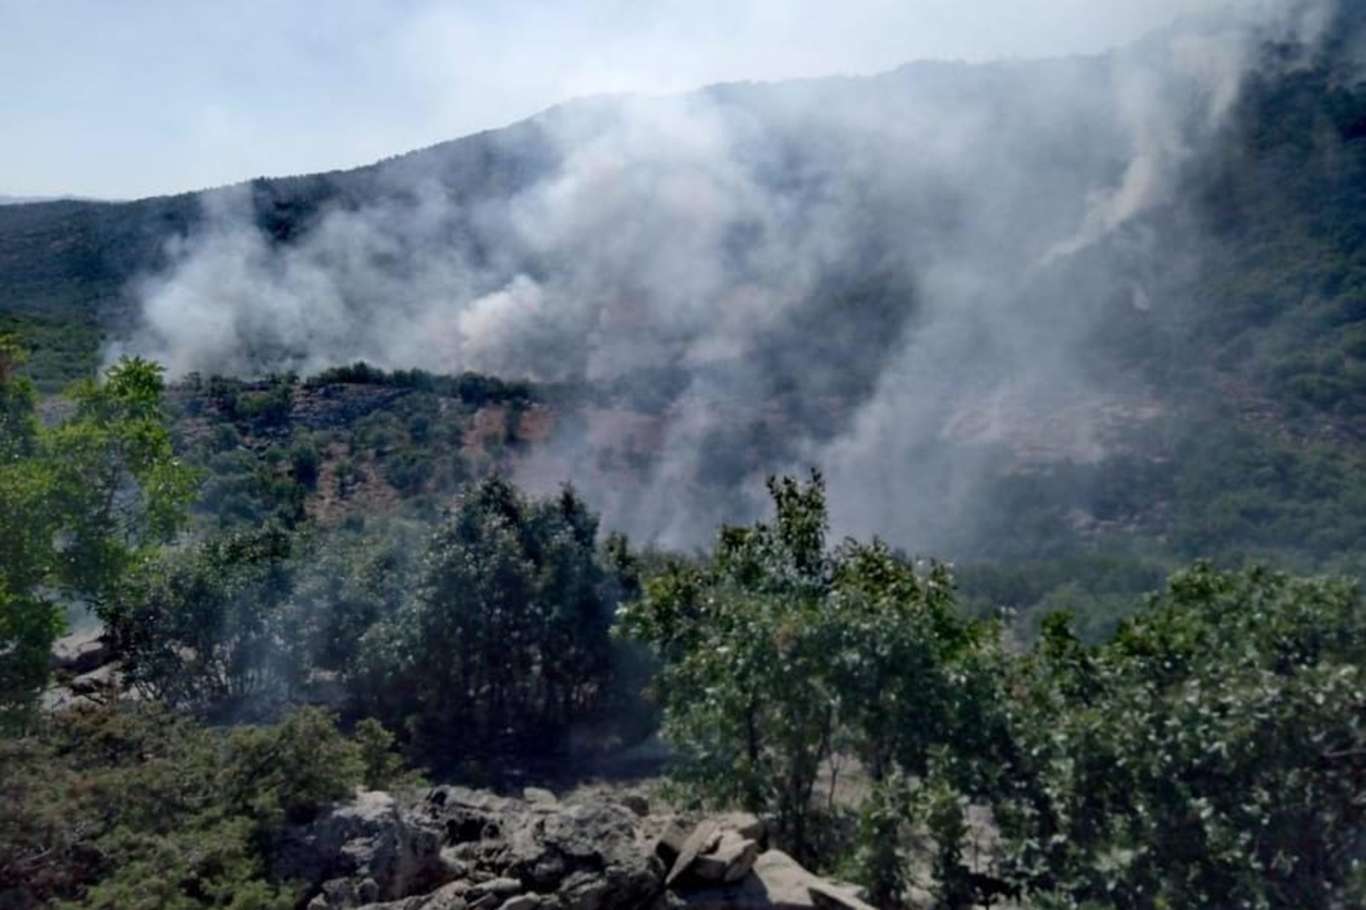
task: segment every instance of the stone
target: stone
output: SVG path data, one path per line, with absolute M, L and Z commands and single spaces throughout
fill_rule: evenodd
M 669 822 L 655 843 L 654 852 L 670 869 L 681 853 L 690 833 L 690 829 L 678 818 L 673 818 Z
M 448 879 L 460 879 L 465 877 L 469 872 L 468 864 L 459 856 L 458 847 L 442 847 L 439 852 L 439 860 Z
M 533 893 L 531 894 L 523 894 L 510 898 L 501 906 L 500 910 L 537 910 L 541 904 L 541 898 L 537 895 Z
M 713 816 L 713 820 L 719 829 L 733 831 L 745 838 L 753 840 L 763 845 L 767 840 L 767 826 L 764 821 L 752 813 L 736 811 Z
M 287 830 L 272 858 L 272 873 L 281 879 L 302 881 L 321 889 L 329 907 L 349 907 L 395 900 L 430 891 L 450 880 L 450 871 L 441 858 L 441 833 L 400 810 L 396 800 L 386 792 L 358 791 L 352 801 L 323 815 L 310 824 Z
M 522 797 L 526 802 L 535 806 L 558 806 L 559 801 L 555 794 L 551 791 L 543 788 L 533 787 L 525 787 L 522 793 Z
M 733 883 L 690 891 L 682 895 L 690 910 L 790 910 L 814 910 L 815 904 L 807 888 L 824 882 L 802 867 L 788 855 L 776 850 L 770 850 L 758 855 L 748 875 Z
M 114 664 L 106 664 L 74 678 L 67 686 L 74 697 L 88 697 L 106 694 L 113 694 L 118 687 L 119 675 Z
M 385 910 L 610 910 L 652 907 L 664 892 L 665 865 L 655 854 L 638 817 L 626 807 L 608 801 L 571 805 L 504 798 L 459 787 L 439 787 L 415 807 L 403 808 L 386 794 L 361 793 L 350 803 L 287 835 L 278 864 L 271 870 L 321 889 L 312 910 L 365 906 Z M 401 874 L 405 868 L 422 874 Z
M 611 893 L 611 889 L 607 881 L 591 872 L 584 871 L 575 873 L 566 880 L 557 893 L 560 901 L 567 910 L 613 910 L 617 905 L 608 903 L 607 899 Z
M 871 906 L 860 899 L 854 892 L 853 888 L 842 888 L 826 882 L 818 882 L 807 885 L 808 894 L 817 910 L 874 910 Z
M 469 889 L 469 893 L 473 898 L 487 894 L 492 894 L 504 898 L 518 894 L 523 890 L 522 884 L 518 879 L 507 877 L 497 877 L 474 885 Z
M 649 816 L 650 812 L 650 804 L 647 798 L 642 795 L 634 793 L 629 793 L 619 797 L 618 802 L 639 817 L 643 818 Z
M 732 883 L 738 881 L 748 874 L 759 854 L 759 844 L 755 841 L 744 837 L 733 831 L 724 831 L 713 851 L 697 856 L 687 873 L 699 881 L 715 883 Z
M 114 654 L 103 637 L 103 628 L 97 627 L 68 635 L 54 642 L 50 660 L 50 665 L 53 670 L 67 673 L 73 676 L 85 675 L 111 662 Z
M 465 890 L 465 883 L 457 881 L 447 884 L 424 898 L 418 906 L 418 910 L 466 910 L 467 904 L 464 898 Z
M 698 824 L 682 845 L 665 882 L 666 886 L 671 886 L 678 880 L 688 873 L 697 857 L 713 851 L 719 842 L 722 833 L 713 820 L 707 819 Z

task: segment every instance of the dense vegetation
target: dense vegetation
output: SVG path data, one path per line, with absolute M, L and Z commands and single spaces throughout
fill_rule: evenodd
M 664 705 L 664 733 L 681 748 L 679 778 L 698 799 L 774 813 L 782 844 L 813 861 L 837 862 L 842 850 L 879 905 L 895 906 L 913 885 L 933 892 L 941 907 L 967 907 L 1010 895 L 1040 907 L 1347 907 L 1366 899 L 1366 802 L 1366 604 L 1349 581 L 1291 578 L 1262 568 L 1225 574 L 1203 563 L 1177 574 L 1104 644 L 1087 646 L 1076 637 L 1068 613 L 1051 614 L 1035 647 L 1020 653 L 1007 646 L 997 624 L 965 620 L 955 611 L 952 581 L 944 566 L 909 567 L 877 543 L 826 547 L 823 491 L 818 477 L 804 488 L 789 480 L 773 485 L 776 522 L 724 530 L 711 559 L 701 568 L 679 564 L 652 579 L 623 617 L 625 631 L 651 643 L 663 665 L 656 684 Z M 858 758 L 872 781 L 842 848 L 837 802 L 816 792 L 823 770 L 849 756 Z M 986 806 L 1000 839 L 996 850 L 975 856 L 968 806 Z M 913 842 L 924 845 L 921 865 L 908 862 Z
M 0 730 L 23 725 L 46 679 L 51 646 L 63 627 L 67 603 L 76 599 L 103 610 L 114 602 L 117 586 L 130 566 L 161 543 L 169 541 L 183 523 L 185 508 L 194 493 L 194 474 L 173 458 L 169 435 L 160 414 L 161 368 L 141 360 L 124 360 L 110 369 L 104 383 L 86 382 L 72 388 L 72 417 L 52 427 L 39 425 L 31 383 L 17 372 L 24 354 L 10 338 L 0 337 L 0 702 Z
M 1013 452 L 950 443 L 918 463 L 950 497 L 956 458 L 987 465 L 971 496 L 925 507 L 957 564 L 914 560 L 880 540 L 831 541 L 823 480 L 771 479 L 772 517 L 719 532 L 705 553 L 645 553 L 611 533 L 575 489 L 531 497 L 506 480 L 505 468 L 595 407 L 656 418 L 701 374 L 671 364 L 647 367 L 603 385 L 548 385 L 352 364 L 311 376 L 190 376 L 168 387 L 157 364 L 127 358 L 95 376 L 101 338 L 129 322 L 128 281 L 163 263 L 165 237 L 186 234 L 204 215 L 193 195 L 121 205 L 68 202 L 0 208 L 0 764 L 0 906 L 287 908 L 308 896 L 271 869 L 281 834 L 362 785 L 400 787 L 425 774 L 492 785 L 661 734 L 673 748 L 670 795 L 686 806 L 740 806 L 771 818 L 775 842 L 810 865 L 860 881 L 882 909 L 927 899 L 949 908 L 999 903 L 1084 910 L 1162 910 L 1179 907 L 1346 908 L 1366 905 L 1366 613 L 1357 585 L 1366 572 L 1366 89 L 1333 53 L 1246 85 L 1218 142 L 1189 161 L 1175 196 L 1023 296 L 1109 302 L 1083 343 L 1095 368 L 1151 388 L 1162 413 L 1116 453 L 1092 462 L 1022 462 Z M 356 172 L 251 184 L 250 214 L 275 244 L 288 245 L 327 211 L 402 194 L 394 169 L 413 168 L 477 198 L 500 198 L 553 165 L 541 128 L 525 125 Z M 795 459 L 794 438 L 832 435 L 870 376 L 841 372 L 756 393 L 772 411 L 705 440 L 699 477 L 719 496 L 736 495 L 751 476 Z M 830 300 L 814 301 L 786 331 L 821 336 L 813 349 L 832 359 L 901 331 L 907 291 L 871 264 L 866 275 L 830 275 Z M 50 658 L 70 614 L 99 621 L 116 672 L 70 709 L 45 707 L 73 681 Z M 627 482 L 664 453 L 635 449 L 611 464 Z M 1146 287 L 1150 309 L 1110 285 L 1128 275 Z M 748 357 L 781 357 L 786 337 Z M 736 364 L 708 364 L 724 386 Z M 1179 265 L 1198 238 L 1199 267 Z M 829 326 L 824 306 L 855 315 Z
M 83 708 L 55 715 L 25 738 L 0 740 L 0 794 L 6 810 L 0 814 L 0 894 L 9 906 L 26 906 L 25 900 L 81 908 L 162 908 L 229 907 L 241 910 L 294 907 L 302 892 L 298 884 L 269 878 L 272 846 L 287 824 L 305 821 L 361 784 L 377 787 L 404 784 L 384 731 L 373 723 L 359 726 L 354 737 L 340 735 L 332 718 L 314 709 L 302 709 L 276 725 L 217 730 L 153 705 Z
M 360 784 L 401 783 L 401 758 L 439 774 L 495 782 L 513 767 L 640 740 L 657 724 L 675 748 L 675 795 L 686 802 L 740 806 L 772 816 L 776 841 L 811 864 L 859 879 L 883 908 L 926 893 L 948 908 L 987 903 L 1010 894 L 1038 907 L 1149 908 L 1229 903 L 1252 907 L 1347 907 L 1366 898 L 1361 852 L 1366 770 L 1366 608 L 1353 582 L 1197 565 L 1172 576 L 1161 594 L 1112 607 L 1128 617 L 1082 641 L 1066 611 L 1042 617 L 1027 648 L 997 618 L 976 618 L 944 564 L 912 564 L 878 541 L 829 544 L 823 482 L 772 481 L 773 522 L 722 529 L 712 553 L 690 557 L 635 554 L 623 537 L 599 538 L 597 517 L 570 488 L 549 499 L 530 499 L 496 474 L 463 484 L 443 515 L 347 527 L 280 513 L 257 526 L 200 522 L 172 543 L 188 516 L 195 472 L 173 459 L 156 366 L 128 360 L 80 389 L 65 421 L 41 427 L 30 386 L 12 367 L 3 374 L 8 540 L 1 652 L 8 737 L 0 754 L 7 810 L 0 829 L 0 885 L 18 900 L 63 899 L 77 906 L 290 906 L 300 892 L 271 873 L 271 849 L 282 832 Z M 99 614 L 133 703 L 106 689 L 104 705 L 35 712 L 65 602 L 77 596 Z M 246 391 L 264 399 L 297 386 L 287 378 Z M 1143 583 L 1119 560 L 1111 588 Z M 1089 596 L 1079 587 L 1069 603 L 1085 611 Z M 337 719 L 303 705 L 333 705 Z M 837 793 L 841 776 L 862 783 Z M 246 419 L 271 423 L 267 407 Z

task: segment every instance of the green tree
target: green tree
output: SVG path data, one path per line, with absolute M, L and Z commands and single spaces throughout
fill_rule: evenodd
M 48 651 L 63 628 L 65 604 L 78 599 L 104 613 L 125 571 L 151 548 L 171 538 L 184 522 L 197 477 L 175 459 L 161 410 L 162 372 L 159 366 L 137 358 L 121 360 L 107 371 L 102 382 L 79 382 L 69 393 L 75 410 L 66 421 L 47 429 L 36 423 L 32 387 L 18 371 L 23 356 L 12 339 L 0 341 L 0 534 L 0 726 L 23 723 L 47 677 Z
M 1005 772 L 993 785 L 992 807 L 1006 840 L 1005 867 L 1017 881 L 1061 906 L 1148 908 L 1184 906 L 1309 907 L 1355 906 L 1362 902 L 1361 837 L 1366 821 L 1366 610 L 1354 585 L 1341 580 L 1296 578 L 1258 568 L 1232 574 L 1199 565 L 1179 574 L 1107 643 L 1089 648 L 1077 640 L 1064 616 L 1048 622 L 1040 646 L 1020 661 L 1009 706 L 1012 747 L 992 757 Z
M 176 707 L 230 714 L 264 700 L 284 698 L 310 668 L 306 655 L 291 655 L 284 631 L 294 582 L 288 559 L 293 541 L 285 530 L 270 526 L 257 530 L 217 535 L 186 549 L 148 556 L 128 574 L 116 604 L 105 612 L 110 634 L 124 659 L 127 682 L 145 695 Z
M 994 641 L 990 627 L 964 620 L 954 606 L 951 578 L 945 566 L 932 564 L 922 575 L 879 543 L 847 542 L 831 551 L 826 544 L 827 518 L 823 480 L 815 473 L 806 485 L 786 477 L 769 481 L 777 521 L 723 530 L 709 561 L 701 566 L 679 561 L 646 583 L 644 595 L 621 612 L 621 632 L 650 645 L 664 666 L 654 688 L 664 705 L 664 733 L 681 751 L 680 776 L 700 799 L 776 814 L 779 842 L 807 860 L 816 859 L 813 794 L 823 767 L 836 753 L 856 755 L 873 776 L 881 806 L 867 806 L 864 828 L 886 837 L 890 789 L 879 787 L 895 773 L 924 775 L 932 748 L 957 736 L 960 727 L 984 714 L 975 700 L 994 693 L 970 680 L 977 651 Z M 901 886 L 888 878 L 897 865 L 884 853 L 868 859 L 882 896 L 894 894 Z
M 421 569 L 417 596 L 393 616 L 373 626 L 361 640 L 360 655 L 348 675 L 350 687 L 366 711 L 415 734 L 421 747 L 434 756 L 489 755 L 502 750 L 543 751 L 562 744 L 571 724 L 590 718 L 610 687 L 612 666 L 609 631 L 615 603 L 609 600 L 613 588 L 596 550 L 597 519 L 570 488 L 553 498 L 530 501 L 505 480 L 495 477 L 472 487 L 432 537 Z
M 817 776 L 834 743 L 836 703 L 824 671 L 831 650 L 821 614 L 834 570 L 825 548 L 826 520 L 823 483 L 816 476 L 808 486 L 785 478 L 768 483 L 777 508 L 777 523 L 723 528 L 709 564 L 701 567 L 679 561 L 646 583 L 642 598 L 621 611 L 622 633 L 650 645 L 663 664 L 655 688 L 664 706 L 664 733 L 681 751 L 680 777 L 704 800 L 777 813 L 780 840 L 797 854 L 809 854 L 806 828 Z

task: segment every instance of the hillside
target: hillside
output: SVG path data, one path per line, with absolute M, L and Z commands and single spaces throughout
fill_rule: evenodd
M 385 368 L 525 377 L 562 391 L 510 469 L 535 488 L 573 479 L 614 526 L 660 544 L 697 544 L 719 522 L 755 514 L 762 474 L 810 463 L 828 470 L 840 529 L 880 532 L 905 549 L 970 560 L 1056 560 L 1097 553 L 1146 566 L 1202 555 L 1237 561 L 1259 553 L 1301 564 L 1355 567 L 1363 539 L 1366 319 L 1366 92 L 1352 55 L 1362 16 L 1348 9 L 1322 44 L 1260 36 L 1231 103 L 1184 68 L 1176 38 L 1161 35 L 1108 57 L 988 65 L 914 64 L 874 78 L 728 85 L 669 99 L 610 98 L 571 103 L 509 128 L 471 136 L 361 168 L 126 203 L 53 202 L 0 208 L 0 326 L 27 337 L 33 373 L 49 390 L 92 366 L 102 343 L 157 357 L 179 375 L 308 373 L 360 359 Z
M 1102 56 L 982 64 L 918 62 L 872 77 L 720 85 L 683 95 L 576 100 L 520 123 L 356 168 L 128 202 L 53 200 L 0 206 L 0 909 L 469 910 L 1146 910 L 1217 907 L 1338 910 L 1366 906 L 1366 10 L 1333 0 L 1284 0 L 1184 21 Z M 320 64 L 330 46 L 308 16 L 280 51 Z

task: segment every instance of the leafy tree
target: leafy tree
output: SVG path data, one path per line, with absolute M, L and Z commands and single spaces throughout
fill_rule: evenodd
M 432 756 L 489 755 L 501 750 L 544 751 L 563 743 L 571 724 L 588 719 L 601 702 L 611 680 L 611 587 L 596 550 L 597 519 L 570 488 L 547 500 L 530 501 L 504 480 L 494 477 L 471 488 L 432 538 L 421 570 L 417 597 L 392 617 L 373 626 L 362 639 L 359 659 L 348 675 L 350 687 L 367 712 L 411 730 Z
M 296 542 L 291 560 L 292 590 L 283 625 L 283 638 L 293 666 L 336 673 L 352 669 L 358 657 L 363 636 L 379 621 L 393 618 L 409 598 L 415 583 L 425 527 L 394 523 L 375 533 L 355 536 L 342 531 L 310 535 Z
M 924 774 L 931 747 L 954 737 L 965 720 L 977 720 L 972 697 L 978 690 L 965 682 L 969 656 L 987 639 L 987 627 L 965 621 L 954 609 L 951 580 L 945 567 L 934 565 L 922 576 L 880 544 L 849 541 L 832 551 L 826 547 L 827 517 L 822 479 L 815 473 L 807 485 L 788 478 L 769 481 L 777 521 L 723 530 L 709 562 L 701 567 L 679 562 L 646 583 L 644 595 L 622 611 L 621 631 L 650 645 L 664 665 L 655 688 L 664 705 L 664 732 L 682 751 L 679 774 L 700 798 L 776 814 L 779 841 L 806 859 L 814 859 L 813 794 L 823 765 L 837 752 L 857 754 L 879 785 L 899 769 L 908 774 Z M 885 855 L 873 858 L 883 895 L 895 894 L 900 885 L 886 878 L 893 864 Z M 868 807 L 868 828 L 885 834 L 886 807 Z M 885 801 L 888 791 L 879 789 L 874 798 Z
M 1077 641 L 1063 616 L 1049 622 L 1039 647 L 1020 662 L 1009 705 L 1012 747 L 991 757 L 1004 771 L 993 786 L 992 806 L 1006 840 L 1005 867 L 1012 877 L 1061 906 L 1144 908 L 1173 906 L 1324 907 L 1356 905 L 1363 899 L 1359 852 L 1366 813 L 1362 786 L 1366 770 L 1366 610 L 1353 584 L 1336 580 L 1298 579 L 1259 568 L 1231 574 L 1199 565 L 1180 574 L 1108 643 L 1090 648 Z
M 15 371 L 23 359 L 14 341 L 0 341 L 0 500 L 0 726 L 22 723 L 47 677 L 48 652 L 63 627 L 65 602 L 81 599 L 103 613 L 126 570 L 154 546 L 167 540 L 183 525 L 196 477 L 172 456 L 170 437 L 161 415 L 162 368 L 139 358 L 122 360 L 107 371 L 103 382 L 79 382 L 69 393 L 75 410 L 70 418 L 50 429 L 37 425 L 31 385 Z
M 289 535 L 277 526 L 216 536 L 187 549 L 148 557 L 129 574 L 116 607 L 107 611 L 108 630 L 124 660 L 127 682 L 146 695 L 173 706 L 228 713 L 258 700 L 283 697 L 309 664 L 290 659 L 283 631 L 294 580 L 286 562 L 292 545 Z

